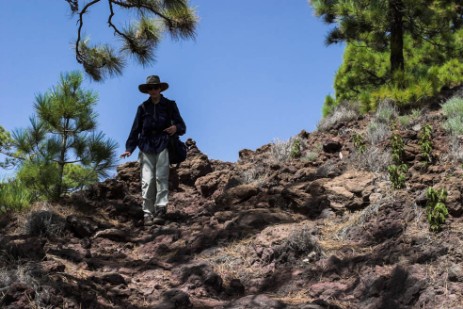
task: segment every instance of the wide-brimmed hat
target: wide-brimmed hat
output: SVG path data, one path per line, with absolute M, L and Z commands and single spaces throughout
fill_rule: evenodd
M 155 75 L 151 75 L 147 77 L 146 82 L 145 84 L 142 84 L 138 86 L 140 92 L 144 93 L 148 93 L 148 90 L 150 86 L 157 85 L 160 87 L 161 91 L 161 92 L 166 90 L 169 86 L 168 83 L 162 82 L 160 80 L 159 76 Z

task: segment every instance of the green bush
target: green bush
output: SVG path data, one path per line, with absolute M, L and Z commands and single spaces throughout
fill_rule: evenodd
M 26 187 L 23 183 L 18 180 L 12 180 L 8 181 L 0 182 L 0 214 L 5 212 L 9 210 L 18 211 L 26 208 L 30 206 L 34 199 L 32 194 Z
M 343 62 L 336 74 L 334 83 L 335 95 L 335 102 L 331 99 L 325 101 L 324 109 L 330 109 L 341 102 L 347 101 L 360 103 L 360 112 L 365 113 L 376 110 L 378 103 L 386 99 L 391 100 L 399 107 L 416 106 L 425 103 L 428 99 L 436 96 L 444 89 L 451 89 L 462 84 L 463 77 L 463 64 L 461 57 L 463 30 L 456 31 L 441 44 L 444 45 L 451 41 L 455 44 L 448 48 L 444 48 L 440 45 L 424 41 L 417 42 L 413 36 L 404 35 L 404 48 L 405 66 L 403 71 L 398 71 L 392 74 L 389 65 L 390 52 L 386 50 L 375 50 L 369 47 L 363 42 L 350 42 L 346 45 Z
M 446 102 L 442 106 L 442 112 L 447 118 L 442 127 L 447 131 L 453 136 L 457 136 L 463 134 L 463 98 L 457 97 L 453 97 Z
M 402 157 L 403 159 L 404 151 L 404 146 L 405 148 L 404 142 L 402 138 L 399 134 L 393 134 L 391 137 L 392 158 L 393 162 L 397 165 L 401 165 L 403 162 Z
M 456 115 L 463 115 L 463 98 L 459 97 L 452 97 L 442 105 L 442 111 L 445 116 L 450 117 Z
M 19 181 L 30 190 L 37 199 L 41 198 L 48 199 L 52 199 L 55 194 L 56 190 L 56 185 L 58 182 L 59 176 L 57 166 L 55 163 L 36 162 L 30 161 L 24 163 L 18 171 L 16 176 Z
M 421 129 L 421 130 L 418 137 L 419 137 L 419 143 L 421 151 L 421 153 L 425 159 L 426 163 L 431 163 L 432 161 L 432 131 L 432 126 L 428 124 Z
M 447 191 L 444 189 L 435 190 L 433 187 L 429 187 L 426 192 L 427 201 L 426 208 L 427 220 L 430 225 L 430 231 L 438 231 L 442 229 L 442 225 L 446 222 L 446 218 L 448 217 L 448 210 L 445 204 L 447 196 Z
M 419 109 L 413 109 L 410 114 L 401 115 L 397 117 L 397 122 L 400 127 L 405 129 L 409 128 L 415 124 L 417 123 L 421 114 L 421 110 Z
M 291 150 L 290 154 L 291 158 L 300 158 L 301 156 L 301 143 L 300 139 L 295 139 L 292 143 L 291 148 Z
M 394 189 L 399 189 L 405 187 L 406 173 L 407 175 L 408 167 L 403 161 L 404 149 L 404 143 L 402 137 L 398 134 L 393 134 L 391 138 L 391 151 L 393 164 L 388 167 L 389 176 L 392 183 Z
M 334 110 L 336 106 L 336 101 L 331 95 L 327 95 L 325 98 L 324 104 L 322 110 L 322 116 L 325 117 L 333 113 Z
M 398 165 L 393 164 L 393 165 L 388 166 L 388 169 L 389 177 L 392 183 L 392 185 L 394 189 L 400 189 L 405 187 L 406 176 L 407 170 L 408 172 L 408 167 L 406 164 L 402 164 Z
M 355 148 L 359 153 L 364 153 L 366 149 L 366 145 L 365 141 L 361 135 L 357 133 L 354 133 L 352 136 L 352 141 Z

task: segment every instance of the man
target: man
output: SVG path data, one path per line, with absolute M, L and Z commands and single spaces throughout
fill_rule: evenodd
M 186 126 L 180 114 L 176 103 L 164 97 L 161 93 L 170 87 L 167 83 L 161 82 L 159 76 L 153 75 L 147 77 L 146 83 L 139 85 L 139 90 L 143 93 L 149 94 L 149 98 L 144 102 L 138 106 L 137 112 L 128 138 L 126 142 L 126 150 L 121 156 L 121 158 L 129 157 L 138 146 L 140 152 L 139 157 L 141 168 L 142 190 L 143 203 L 142 208 L 144 212 L 144 223 L 147 225 L 162 221 L 167 210 L 168 196 L 169 158 L 167 147 L 170 136 L 175 134 L 182 135 L 186 132 Z

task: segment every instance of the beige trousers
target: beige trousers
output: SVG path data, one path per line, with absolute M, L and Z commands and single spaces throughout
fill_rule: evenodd
M 165 148 L 160 154 L 149 154 L 141 152 L 139 157 L 141 168 L 142 192 L 143 203 L 142 208 L 144 212 L 154 214 L 155 214 L 155 208 L 166 207 L 168 202 L 169 159 L 168 151 Z

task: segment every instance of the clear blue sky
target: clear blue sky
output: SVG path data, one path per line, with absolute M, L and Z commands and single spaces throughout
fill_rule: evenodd
M 329 27 L 315 16 L 306 0 L 191 0 L 190 5 L 195 7 L 199 20 L 196 40 L 180 41 L 171 40 L 166 34 L 158 49 L 155 64 L 144 68 L 130 61 L 122 76 L 108 79 L 102 83 L 92 82 L 86 75 L 84 88 L 95 91 L 99 96 L 97 107 L 99 129 L 119 144 L 118 154 L 122 153 L 137 107 L 147 97 L 136 89 L 150 74 L 157 74 L 171 86 L 163 95 L 176 101 L 187 124 L 187 132 L 183 139 L 190 137 L 196 140 L 198 147 L 212 159 L 236 162 L 239 150 L 246 148 L 253 150 L 276 139 L 286 140 L 303 130 L 314 131 L 321 117 L 321 108 L 326 95 L 332 93 L 334 74 L 342 62 L 343 46 L 324 46 L 324 39 Z M 58 83 L 61 73 L 82 69 L 77 62 L 72 48 L 76 35 L 76 18 L 72 16 L 65 0 L 45 0 L 9 1 L 1 0 L 0 5 L 0 36 L 2 43 L 0 50 L 0 125 L 9 130 L 27 127 L 36 95 L 44 93 Z M 103 2 L 87 16 L 85 32 L 94 43 L 112 39 L 112 32 L 107 26 L 107 5 Z M 124 26 L 129 22 L 125 16 L 117 21 Z M 135 154 L 127 160 L 136 160 Z

